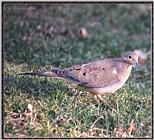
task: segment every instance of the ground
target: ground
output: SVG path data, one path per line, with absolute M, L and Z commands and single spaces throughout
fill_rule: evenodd
M 151 4 L 115 3 L 76 4 L 70 3 L 66 4 L 50 3 L 3 3 L 3 97 L 3 136 L 6 137 L 67 137 L 151 137 L 152 133 L 152 127 L 151 120 L 152 116 L 151 71 L 151 55 L 149 55 L 143 66 L 138 68 L 134 66 L 131 76 L 123 87 L 114 94 L 107 94 L 103 97 L 105 102 L 96 102 L 89 93 L 79 87 L 72 93 L 67 83 L 61 80 L 50 78 L 23 76 L 19 76 L 18 73 L 25 72 L 56 68 L 61 69 L 77 64 L 85 63 L 92 60 L 101 59 L 109 57 L 118 57 L 123 53 L 129 51 L 140 50 L 146 52 L 150 52 L 151 48 L 151 22 L 150 18 Z

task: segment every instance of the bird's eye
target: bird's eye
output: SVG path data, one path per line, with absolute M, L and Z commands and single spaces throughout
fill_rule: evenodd
M 133 57 L 129 56 L 129 60 L 130 59 Z

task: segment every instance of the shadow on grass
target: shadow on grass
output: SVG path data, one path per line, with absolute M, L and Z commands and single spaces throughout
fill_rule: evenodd
M 68 87 L 62 83 L 62 81 L 55 79 L 39 77 L 33 76 L 35 77 L 26 76 L 28 77 L 16 75 L 5 75 L 3 78 L 3 94 L 8 94 L 12 92 L 7 92 L 7 91 L 12 89 L 15 90 L 20 91 L 18 92 L 26 93 L 30 96 L 35 96 L 35 97 L 39 96 L 43 97 L 42 96 L 46 97 L 47 95 L 52 96 L 54 96 L 58 93 L 56 92 L 64 93 L 68 93 L 69 91 Z M 69 93 L 68 95 L 70 95 Z

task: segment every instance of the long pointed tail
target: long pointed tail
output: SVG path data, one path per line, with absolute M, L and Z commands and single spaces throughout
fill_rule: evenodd
M 23 73 L 17 74 L 20 75 L 24 75 L 39 76 L 48 77 L 59 78 L 64 80 L 69 81 L 76 84 L 80 85 L 81 83 L 79 80 L 75 79 L 72 77 L 68 75 L 67 76 L 67 71 L 65 70 L 54 70 L 50 71 L 38 72 L 33 72 Z
M 57 77 L 58 79 L 59 75 L 57 74 L 56 73 L 57 70 L 53 70 L 51 71 L 47 71 L 39 72 L 35 72 L 21 73 L 17 75 L 26 75 L 37 76 L 50 77 Z

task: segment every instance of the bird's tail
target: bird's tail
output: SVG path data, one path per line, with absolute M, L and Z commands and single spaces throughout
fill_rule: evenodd
M 58 77 L 56 78 L 60 77 L 59 78 L 61 77 L 57 74 L 58 70 L 54 70 L 50 71 L 46 71 L 38 72 L 33 72 L 21 73 L 17 75 L 26 75 L 37 76 L 50 77 L 56 77 L 54 78 Z
M 36 72 L 21 73 L 17 75 L 24 75 L 39 76 L 48 77 L 59 78 L 64 80 L 69 81 L 76 84 L 80 85 L 81 83 L 79 80 L 75 79 L 72 77 L 68 75 L 67 74 L 67 70 L 54 70 L 56 69 L 50 71 Z

